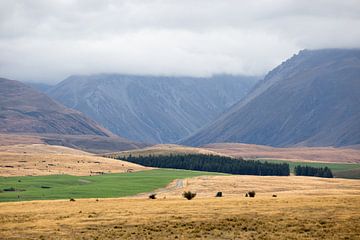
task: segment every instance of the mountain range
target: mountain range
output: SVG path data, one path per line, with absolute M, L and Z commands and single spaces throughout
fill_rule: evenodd
M 278 66 L 267 74 L 264 79 L 257 84 L 249 94 L 214 121 L 201 129 L 196 133 L 180 142 L 184 145 L 200 145 L 219 142 L 236 142 L 266 145 L 282 147 L 298 145 L 311 146 L 338 146 L 355 145 L 360 143 L 360 49 L 322 49 L 320 50 L 303 50 Z
M 224 111 L 247 94 L 257 81 L 257 77 L 222 75 L 217 75 L 207 78 L 181 77 L 141 76 L 116 74 L 98 74 L 94 75 L 76 75 L 68 78 L 46 91 L 49 96 L 68 107 L 82 112 L 114 133 L 132 140 L 150 143 L 168 143 L 175 142 L 193 133 L 201 127 L 209 123 L 217 117 Z
M 26 136 L 31 135 L 41 136 L 42 141 L 59 145 L 65 145 L 84 149 L 98 151 L 96 150 L 106 151 L 136 148 L 137 144 L 115 135 L 78 111 L 67 108 L 56 102 L 46 95 L 18 81 L 0 78 L 0 133 L 5 134 L 17 134 L 17 137 L 24 135 Z M 106 142 L 108 146 L 103 146 Z

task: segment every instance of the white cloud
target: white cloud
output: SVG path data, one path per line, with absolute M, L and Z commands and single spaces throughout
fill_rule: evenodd
M 88 74 L 102 72 L 114 72 L 138 74 L 175 75 L 188 75 L 201 76 L 219 73 L 246 74 L 263 74 L 299 50 L 305 48 L 348 47 L 360 47 L 360 2 L 356 0 L 339 1 L 335 0 L 301 1 L 280 0 L 276 1 L 195 0 L 142 0 L 113 1 L 89 0 L 75 1 L 71 0 L 51 1 L 44 0 L 22 1 L 2 0 L 0 4 L 0 76 L 23 80 L 46 81 L 59 81 L 71 74 Z

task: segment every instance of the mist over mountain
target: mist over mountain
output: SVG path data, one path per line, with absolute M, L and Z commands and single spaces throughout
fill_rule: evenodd
M 214 119 L 233 104 L 240 100 L 256 83 L 257 77 L 222 75 L 216 75 L 210 78 L 141 76 L 113 74 L 99 74 L 86 76 L 71 76 L 50 89 L 47 94 L 68 107 L 81 111 L 113 132 L 120 135 L 133 140 L 152 143 L 174 142 L 187 136 Z
M 218 142 L 238 142 L 277 146 L 305 145 L 310 146 L 340 146 L 360 144 L 360 49 L 323 49 L 321 50 L 303 50 L 268 73 L 247 96 L 219 118 L 190 137 L 181 142 L 190 145 L 199 145 Z
M 39 91 L 44 93 L 54 86 L 55 85 L 45 84 L 47 83 L 33 82 L 22 82 L 29 86 Z

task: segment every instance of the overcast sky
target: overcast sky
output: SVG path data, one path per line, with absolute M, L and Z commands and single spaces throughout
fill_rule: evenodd
M 123 0 L 0 0 L 0 76 L 20 80 L 55 83 L 73 74 L 87 74 L 109 72 L 113 73 L 206 76 L 218 73 L 262 75 L 303 48 L 314 48 L 343 47 L 349 48 L 360 47 L 360 0 L 354 0 L 262 0 L 258 1 L 236 0 Z

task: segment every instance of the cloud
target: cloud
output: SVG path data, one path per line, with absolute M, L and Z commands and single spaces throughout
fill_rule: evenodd
M 257 75 L 263 74 L 302 48 L 360 47 L 360 4 L 358 0 L 339 1 L 335 0 L 301 1 L 280 0 L 276 1 L 263 0 L 257 1 L 185 0 L 181 1 L 171 0 L 129 0 L 125 1 L 99 0 L 67 0 L 49 1 L 45 0 L 0 1 L 0 75 L 14 79 L 50 82 L 57 82 L 72 74 L 87 74 L 103 72 L 113 72 L 136 74 L 205 76 L 218 73 L 245 74 Z

